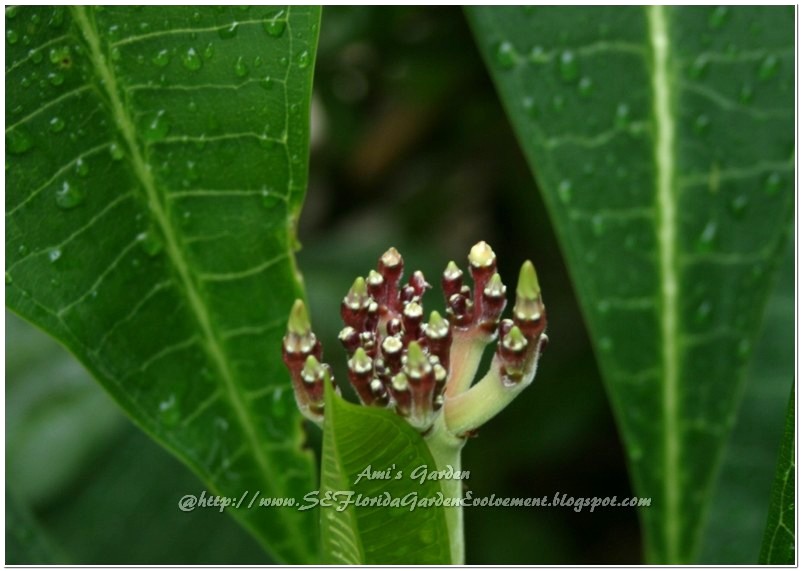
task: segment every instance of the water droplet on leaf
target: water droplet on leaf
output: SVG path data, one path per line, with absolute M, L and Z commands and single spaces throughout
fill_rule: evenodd
M 286 26 L 286 22 L 282 18 L 285 12 L 282 10 L 274 17 L 264 22 L 264 29 L 271 37 L 278 38 L 282 36 Z
M 49 122 L 49 128 L 52 133 L 58 133 L 64 130 L 65 126 L 65 122 L 62 118 L 58 117 L 53 117 Z
M 237 58 L 234 66 L 234 70 L 237 76 L 241 77 L 245 77 L 250 72 L 242 56 Z
M 146 232 L 140 233 L 137 237 L 137 239 L 140 243 L 142 248 L 149 257 L 154 257 L 162 251 L 163 247 L 163 243 L 160 235 L 157 229 L 151 226 L 147 230 Z
M 239 25 L 238 22 L 232 22 L 229 26 L 219 29 L 218 32 L 220 38 L 225 40 L 234 38 L 237 34 Z
M 52 248 L 48 253 L 48 258 L 51 263 L 53 263 L 57 261 L 57 260 L 61 258 L 62 254 L 61 250 L 57 248 Z
M 772 78 L 777 74 L 779 66 L 779 60 L 775 55 L 770 55 L 764 59 L 760 66 L 758 74 L 760 79 L 764 81 Z
M 776 194 L 780 189 L 782 185 L 782 177 L 778 173 L 774 172 L 769 175 L 766 179 L 764 184 L 765 192 L 770 195 Z
M 514 67 L 517 62 L 517 55 L 511 43 L 504 41 L 497 46 L 495 53 L 495 59 L 497 64 L 504 69 L 510 69 Z
M 76 207 L 82 204 L 85 198 L 85 193 L 82 188 L 65 180 L 60 189 L 56 191 L 56 203 L 58 207 L 64 210 L 68 210 Z
M 562 80 L 566 82 L 572 82 L 579 78 L 579 66 L 578 61 L 572 51 L 563 51 L 560 56 L 559 61 L 559 70 Z
M 24 153 L 33 147 L 34 143 L 33 139 L 24 127 L 20 126 L 14 128 L 6 134 L 6 148 L 10 153 L 19 155 Z
M 166 136 L 169 130 L 170 126 L 165 117 L 164 111 L 158 111 L 155 115 L 151 115 L 151 119 L 146 122 L 144 132 L 144 138 L 149 142 L 157 142 L 163 140 Z
M 561 201 L 566 204 L 570 202 L 572 195 L 572 183 L 568 180 L 564 180 L 559 183 L 557 190 L 557 193 Z
M 169 63 L 170 57 L 169 51 L 165 49 L 158 51 L 158 53 L 152 58 L 152 62 L 159 67 L 165 67 Z
M 202 60 L 197 52 L 194 47 L 191 47 L 186 50 L 186 52 L 182 55 L 181 60 L 184 67 L 192 71 L 198 71 L 202 66 Z
M 299 54 L 297 60 L 297 64 L 299 69 L 305 69 L 309 64 L 310 60 L 310 56 L 308 51 L 305 50 Z

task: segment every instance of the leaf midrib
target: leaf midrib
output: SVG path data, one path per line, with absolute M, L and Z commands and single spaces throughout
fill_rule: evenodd
M 189 265 L 164 205 L 160 201 L 157 186 L 139 145 L 135 127 L 120 98 L 116 75 L 109 65 L 101 47 L 98 33 L 84 6 L 71 6 L 73 18 L 89 48 L 89 58 L 96 72 L 101 79 L 101 86 L 106 95 L 115 124 L 120 132 L 130 153 L 128 157 L 132 168 L 144 191 L 150 211 L 164 239 L 164 249 L 176 273 L 189 307 L 201 330 L 202 346 L 219 374 L 228 401 L 264 478 L 266 486 L 277 488 L 280 481 L 275 475 L 259 442 L 254 420 L 240 393 L 212 319 L 199 288 L 192 277 Z M 278 510 L 279 515 L 289 527 L 298 528 L 295 520 L 284 515 Z M 289 536 L 297 538 L 305 535 L 302 530 L 295 529 Z
M 679 417 L 677 394 L 679 379 L 679 352 L 676 340 L 678 335 L 678 265 L 676 253 L 675 170 L 675 124 L 673 95 L 670 79 L 670 42 L 666 12 L 663 6 L 647 7 L 648 33 L 652 56 L 653 119 L 655 130 L 654 161 L 656 172 L 656 223 L 660 281 L 660 297 L 661 351 L 663 364 L 662 400 L 663 470 L 665 502 L 665 560 L 678 563 L 679 523 L 679 503 L 678 470 L 681 453 L 681 444 L 677 434 Z

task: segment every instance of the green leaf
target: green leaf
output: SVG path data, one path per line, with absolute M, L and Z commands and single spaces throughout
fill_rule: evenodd
M 70 349 L 142 428 L 177 455 L 205 481 L 211 492 L 238 498 L 245 492 L 274 496 L 298 496 L 315 487 L 311 453 L 299 450 L 301 424 L 280 355 L 280 340 L 291 300 L 304 294 L 294 264 L 295 226 L 307 179 L 310 90 L 320 11 L 313 7 L 145 7 L 28 7 L 7 9 L 6 87 L 6 301 L 13 310 L 49 332 Z M 294 510 L 235 510 L 237 516 L 279 560 L 306 562 L 315 559 L 315 526 L 310 514 Z
M 782 440 L 770 505 L 770 509 L 760 557 L 760 564 L 779 565 L 791 565 L 795 563 L 795 512 L 794 508 L 795 488 L 795 417 L 794 413 L 795 391 L 792 390 L 788 407 L 784 434 Z
M 793 383 L 795 340 L 794 298 L 795 252 L 793 248 L 786 248 L 777 286 L 767 305 L 761 336 L 754 348 L 754 356 L 750 364 L 737 421 L 727 445 L 714 495 L 710 503 L 699 560 L 703 564 L 757 564 L 768 510 L 772 482 L 775 478 L 776 465 L 779 451 L 775 444 L 780 441 L 784 428 L 788 386 Z
M 476 37 L 554 221 L 593 340 L 610 398 L 627 448 L 630 470 L 637 495 L 652 498 L 652 506 L 640 512 L 649 562 L 684 563 L 696 557 L 703 516 L 726 437 L 733 422 L 742 379 L 778 259 L 784 247 L 793 198 L 793 23 L 791 9 L 754 7 L 478 8 L 467 9 Z M 552 343 L 570 342 L 559 336 L 558 315 L 552 316 Z
M 430 471 L 436 470 L 436 464 L 422 437 L 402 419 L 390 411 L 347 403 L 327 386 L 326 394 L 320 500 L 330 498 L 331 507 L 319 507 L 324 555 L 328 563 L 374 565 L 378 564 L 429 565 L 450 563 L 449 540 L 444 508 L 440 506 L 422 506 L 423 500 L 436 498 L 442 492 L 439 481 L 426 479 L 422 483 L 412 478 L 420 467 Z M 360 496 L 366 501 L 372 497 L 406 502 L 400 507 L 375 505 L 354 505 L 344 500 L 349 497 L 355 502 Z M 370 472 L 387 471 L 389 479 L 360 477 L 368 468 Z

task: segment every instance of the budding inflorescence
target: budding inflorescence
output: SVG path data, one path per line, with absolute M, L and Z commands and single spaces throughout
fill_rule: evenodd
M 490 371 L 480 383 L 494 383 L 493 390 L 513 390 L 531 382 L 540 353 L 545 344 L 546 314 L 534 266 L 528 261 L 521 267 L 511 319 L 500 320 L 507 303 L 507 289 L 497 271 L 497 258 L 489 245 L 483 241 L 473 246 L 468 257 L 472 288 L 464 283 L 464 274 L 454 262 L 448 263 L 441 280 L 446 302 L 446 317 L 433 310 L 426 321 L 422 297 L 431 286 L 420 271 L 413 272 L 406 284 L 401 282 L 405 262 L 396 248 L 390 248 L 379 259 L 376 269 L 356 279 L 342 301 L 340 311 L 345 326 L 338 336 L 347 354 L 348 378 L 363 405 L 391 408 L 422 433 L 428 431 L 451 398 L 460 396 L 460 390 L 448 386 L 469 388 L 473 379 L 454 379 L 471 368 L 457 361 L 466 357 L 465 346 L 482 348 L 497 337 L 498 343 Z M 320 423 L 323 417 L 325 382 L 334 382 L 329 366 L 322 362 L 322 349 L 311 328 L 304 304 L 298 299 L 292 310 L 283 344 L 283 357 L 292 377 L 297 403 L 307 418 Z

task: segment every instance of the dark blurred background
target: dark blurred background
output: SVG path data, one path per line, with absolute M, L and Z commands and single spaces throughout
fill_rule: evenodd
M 344 378 L 345 359 L 337 341 L 339 302 L 356 275 L 366 275 L 382 252 L 393 245 L 403 253 L 409 271 L 420 268 L 435 285 L 448 259 L 464 265 L 471 244 L 486 239 L 498 254 L 500 272 L 512 293 L 520 264 L 530 257 L 538 270 L 550 319 L 550 344 L 535 382 L 505 412 L 485 426 L 464 450 L 463 467 L 471 472 L 468 484 L 477 496 L 541 497 L 559 493 L 577 497 L 632 495 L 620 442 L 568 275 L 546 211 L 459 8 L 366 8 L 329 7 L 324 10 L 315 81 L 310 187 L 301 221 L 299 264 L 305 277 L 314 325 L 339 378 Z M 51 562 L 93 564 L 240 564 L 269 562 L 255 542 L 227 516 L 205 510 L 184 514 L 175 508 L 179 496 L 203 487 L 188 470 L 135 428 L 58 344 L 10 315 L 7 319 L 7 563 Z M 622 508 L 575 512 L 569 508 L 474 508 L 466 510 L 467 562 L 473 564 L 633 564 L 643 561 L 636 511 Z M 444 307 L 437 284 L 426 298 L 426 311 Z M 310 427 L 311 439 L 319 441 L 316 427 Z

